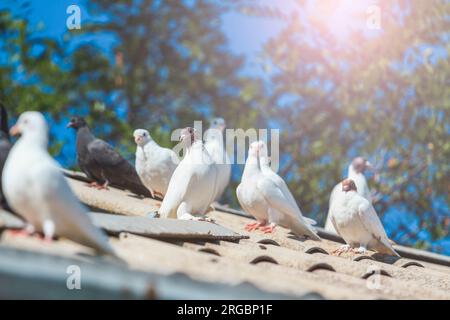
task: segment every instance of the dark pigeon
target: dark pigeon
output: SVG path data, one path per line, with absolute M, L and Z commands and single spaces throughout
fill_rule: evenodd
M 104 141 L 95 137 L 91 132 L 84 119 L 80 117 L 73 117 L 66 127 L 74 128 L 77 132 L 77 158 L 80 169 L 94 182 L 92 185 L 100 189 L 106 189 L 110 184 L 130 191 L 139 195 L 150 196 L 150 192 L 142 183 L 134 167 L 118 153 L 113 148 L 113 147 Z
M 0 206 L 4 208 L 9 208 L 3 195 L 2 182 L 1 184 L 2 178 L 2 174 L 4 165 L 8 156 L 10 150 L 12 146 L 10 140 L 9 130 L 8 125 L 8 117 L 6 109 L 2 103 L 0 103 L 0 118 L 1 116 L 0 123 Z

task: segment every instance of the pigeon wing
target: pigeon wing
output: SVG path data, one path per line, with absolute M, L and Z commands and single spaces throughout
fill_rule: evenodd
M 96 139 L 87 145 L 92 166 L 86 171 L 95 171 L 95 176 L 99 176 L 115 185 L 121 186 L 135 193 L 150 196 L 149 192 L 142 183 L 134 167 L 124 158 L 120 154 L 114 150 L 112 146 L 100 139 Z
M 395 251 L 390 243 L 386 233 L 382 224 L 374 208 L 368 201 L 365 201 L 359 206 L 358 215 L 361 220 L 362 224 L 368 232 L 372 235 L 373 239 L 377 244 L 376 249 L 381 252 L 396 255 L 394 256 L 399 256 Z
M 274 172 L 270 172 L 270 177 L 271 175 L 272 180 L 277 186 L 283 194 L 283 195 L 287 200 L 288 201 L 290 206 L 295 209 L 295 214 L 292 218 L 300 217 L 309 224 L 314 226 L 317 222 L 314 220 L 303 216 L 301 211 L 294 197 L 290 191 L 286 183 L 279 175 Z
M 188 165 L 185 165 L 188 163 L 180 163 L 178 167 L 175 170 L 171 178 L 169 183 L 167 192 L 164 198 L 159 211 L 160 215 L 165 218 L 177 218 L 177 210 L 179 206 L 183 200 L 192 183 L 192 174 Z
M 57 234 L 92 248 L 103 254 L 115 255 L 113 250 L 107 241 L 107 237 L 98 228 L 94 226 L 87 214 L 87 210 L 79 201 L 73 193 L 64 177 L 58 167 L 58 165 L 52 161 L 44 161 L 33 169 L 31 173 L 31 181 L 37 184 L 33 190 L 38 190 L 42 200 L 42 209 L 47 210 L 55 224 Z
M 331 193 L 329 201 L 329 208 L 327 217 L 325 225 L 325 230 L 332 232 L 338 233 L 337 230 L 332 221 L 332 213 L 331 215 L 332 205 L 333 203 L 335 198 L 339 192 L 339 191 L 342 187 L 340 182 L 339 184 L 335 185 Z
M 111 145 L 110 145 L 104 141 L 99 139 L 95 139 L 90 143 L 88 145 L 88 150 L 92 159 L 99 164 L 104 166 L 113 168 L 120 165 L 126 161 L 122 156 L 113 149 Z
M 287 198 L 276 184 L 269 179 L 266 178 L 258 180 L 256 187 L 263 195 L 265 199 L 272 208 L 281 213 L 285 215 L 289 222 L 290 228 L 296 230 L 291 230 L 302 235 L 307 235 L 311 238 L 316 240 L 320 240 L 320 239 L 307 221 L 304 220 L 302 216 L 298 214 L 298 208 L 292 205 L 291 201 Z

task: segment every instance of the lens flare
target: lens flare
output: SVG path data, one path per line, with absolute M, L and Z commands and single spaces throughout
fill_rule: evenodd
M 319 1 L 309 1 L 308 3 L 307 10 L 310 22 L 321 30 L 326 32 L 333 36 L 338 40 L 342 41 L 349 40 L 352 33 L 363 30 L 366 26 L 366 20 L 367 10 L 370 5 L 370 1 L 362 0 L 357 1 L 351 0 L 321 0 Z

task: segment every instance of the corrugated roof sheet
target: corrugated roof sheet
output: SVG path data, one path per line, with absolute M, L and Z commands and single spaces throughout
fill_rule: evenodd
M 182 234 L 190 231 L 185 229 L 173 236 L 159 237 L 151 234 L 153 229 L 149 228 L 148 233 L 138 232 L 132 227 L 114 231 L 109 239 L 119 255 L 126 263 L 128 267 L 120 266 L 124 276 L 152 275 L 153 279 L 173 279 L 173 275 L 182 275 L 197 285 L 186 286 L 184 294 L 178 297 L 218 298 L 211 292 L 226 292 L 221 298 L 259 298 L 264 296 L 273 298 L 378 299 L 450 299 L 450 270 L 447 257 L 418 250 L 396 246 L 402 258 L 387 257 L 373 252 L 365 256 L 352 253 L 336 256 L 331 253 L 341 245 L 338 239 L 322 230 L 320 236 L 338 241 L 324 239 L 320 242 L 298 238 L 282 227 L 277 227 L 274 233 L 268 235 L 261 232 L 247 232 L 243 227 L 251 220 L 239 211 L 220 207 L 208 213 L 218 225 L 209 227 L 216 232 L 245 236 L 233 238 L 200 238 Z M 72 173 L 68 179 L 74 191 L 82 201 L 95 210 L 129 216 L 148 217 L 158 209 L 159 201 L 139 198 L 125 191 L 112 188 L 108 191 L 86 187 L 83 175 Z M 19 258 L 22 251 L 26 256 L 32 252 L 35 256 L 56 257 L 67 259 L 77 259 L 84 262 L 93 260 L 90 250 L 64 239 L 44 244 L 40 239 L 33 237 L 13 237 L 10 230 L 5 230 L 0 237 L 0 262 L 6 249 L 15 251 Z M 17 226 L 17 221 L 0 214 L 0 218 L 6 225 Z M 149 298 L 136 288 L 137 292 L 129 297 Z M 14 277 L 10 278 L 20 282 L 21 276 L 16 273 Z M 101 261 L 102 265 L 113 266 L 113 262 Z M 253 289 L 242 292 L 242 286 L 249 286 Z M 201 228 L 208 228 L 209 223 L 203 222 Z M 103 267 L 97 269 L 100 279 Z M 157 285 L 154 289 L 157 296 L 160 289 Z M 117 297 L 111 292 L 104 297 Z M 95 280 L 95 271 L 89 269 L 92 275 Z M 164 297 L 175 297 L 165 292 Z

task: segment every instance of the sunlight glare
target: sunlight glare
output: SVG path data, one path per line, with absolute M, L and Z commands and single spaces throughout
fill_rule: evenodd
M 307 10 L 310 21 L 319 28 L 323 29 L 333 35 L 337 40 L 342 41 L 348 40 L 353 32 L 360 30 L 366 26 L 365 21 L 366 11 L 370 4 L 370 1 L 362 0 L 355 1 L 353 0 L 321 0 L 317 1 L 309 1 Z

